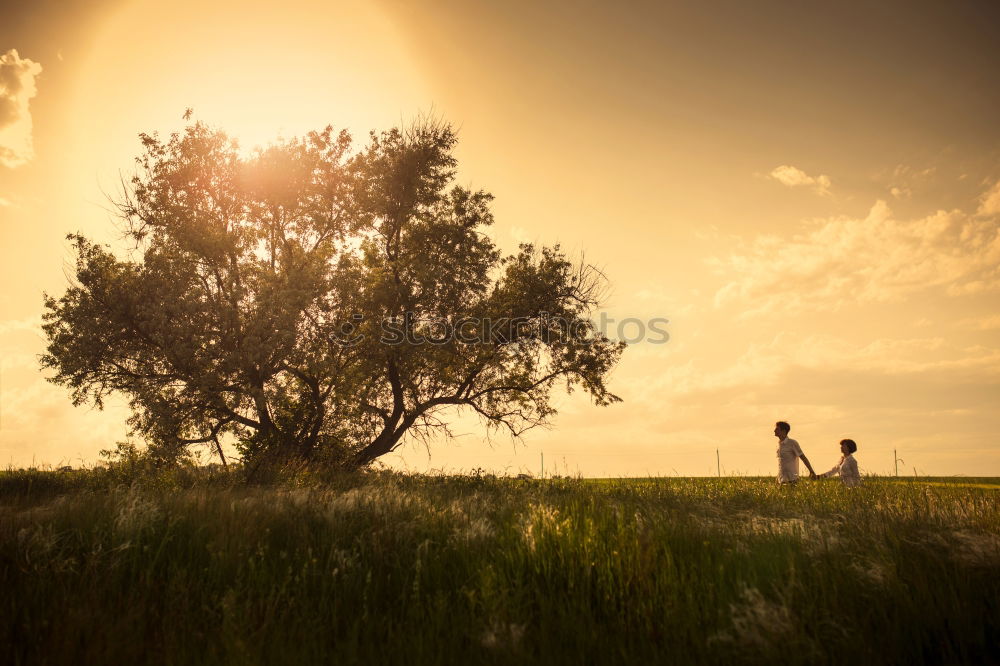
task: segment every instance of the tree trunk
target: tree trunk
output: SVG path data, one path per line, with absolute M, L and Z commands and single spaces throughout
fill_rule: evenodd
M 391 451 L 405 432 L 406 427 L 401 427 L 395 431 L 386 430 L 356 455 L 353 461 L 354 467 L 363 467 L 369 464 L 381 456 Z
M 255 455 L 256 460 L 249 473 L 249 480 L 256 480 L 265 478 L 268 474 L 282 469 L 297 462 L 301 462 L 305 458 L 302 443 L 285 437 L 274 427 L 257 432 L 261 442 L 261 447 Z
M 219 440 L 217 436 L 213 436 L 212 440 L 215 444 L 216 450 L 220 458 L 222 465 L 224 469 L 228 469 L 228 464 Z
M 404 416 L 398 426 L 394 428 L 387 425 L 380 435 L 356 455 L 353 462 L 356 467 L 362 467 L 369 464 L 379 457 L 393 450 L 396 445 L 406 432 L 427 409 L 431 404 L 425 404 Z

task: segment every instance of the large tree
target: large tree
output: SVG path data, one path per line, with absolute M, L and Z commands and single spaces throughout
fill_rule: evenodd
M 397 447 L 405 438 L 447 431 L 446 408 L 471 409 L 491 428 L 505 428 L 515 435 L 548 422 L 555 412 L 550 400 L 554 388 L 583 388 L 599 406 L 618 401 L 605 384 L 624 347 L 597 331 L 590 318 L 600 299 L 604 278 L 593 266 L 571 263 L 559 249 L 522 245 L 515 255 L 503 257 L 484 230 L 492 223 L 491 194 L 454 185 L 456 135 L 446 123 L 424 122 L 376 134 L 356 152 L 347 133 L 328 128 L 244 155 L 225 133 L 197 122 L 166 140 L 144 133 L 137 171 L 117 202 L 131 244 L 117 252 L 72 234 L 77 254 L 74 282 L 60 299 L 46 296 L 44 320 L 49 343 L 41 364 L 55 372 L 50 380 L 70 388 L 74 402 L 101 405 L 110 394 L 126 395 L 133 411 L 129 426 L 165 456 L 197 443 L 219 444 L 222 438 L 235 437 L 247 461 L 318 460 L 363 466 Z

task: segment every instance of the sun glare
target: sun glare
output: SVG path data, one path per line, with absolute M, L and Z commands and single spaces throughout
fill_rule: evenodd
M 331 124 L 362 136 L 371 128 L 390 125 L 415 112 L 412 100 L 431 99 L 389 22 L 369 3 L 338 4 L 335 14 L 324 2 L 273 7 L 248 14 L 238 2 L 209 6 L 191 2 L 190 12 L 174 8 L 157 11 L 153 2 L 130 4 L 107 18 L 87 58 L 77 93 L 80 123 L 91 130 L 81 134 L 79 151 L 92 161 L 97 152 L 102 176 L 115 172 L 136 153 L 136 132 L 179 129 L 185 107 L 194 108 L 194 117 L 225 129 L 246 149 Z M 127 43 L 128 59 L 121 57 Z

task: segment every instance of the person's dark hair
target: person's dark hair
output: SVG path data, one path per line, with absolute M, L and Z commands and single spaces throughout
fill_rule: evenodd
M 857 451 L 857 444 L 851 439 L 844 439 L 839 443 L 842 445 L 846 444 L 849 452 L 853 454 Z
M 786 422 L 782 421 L 778 421 L 775 425 L 780 429 L 784 431 L 786 434 L 790 432 L 790 424 Z

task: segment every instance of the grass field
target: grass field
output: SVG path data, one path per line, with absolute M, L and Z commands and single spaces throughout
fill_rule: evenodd
M 488 476 L 427 478 L 384 473 L 319 479 L 293 478 L 266 486 L 247 486 L 228 476 L 203 477 L 187 471 L 134 479 L 107 469 L 75 472 L 0 471 L 0 663 L 225 663 L 657 663 L 995 663 L 1000 661 L 1000 512 L 994 479 L 871 480 L 854 491 L 834 480 L 780 488 L 768 479 L 518 480 Z

